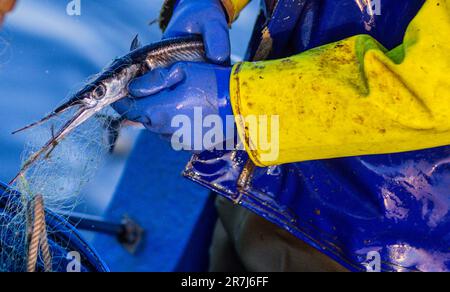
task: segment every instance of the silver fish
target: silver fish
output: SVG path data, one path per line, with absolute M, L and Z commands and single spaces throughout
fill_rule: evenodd
M 200 36 L 191 36 L 172 39 L 167 39 L 157 43 L 138 48 L 139 42 L 137 38 L 133 39 L 132 50 L 129 54 L 115 60 L 88 84 L 65 103 L 58 107 L 51 113 L 40 120 L 16 131 L 13 134 L 20 132 L 41 124 L 67 111 L 72 108 L 76 108 L 74 116 L 57 132 L 53 136 L 40 150 L 31 155 L 29 159 L 25 162 L 22 168 L 10 183 L 11 185 L 28 170 L 39 158 L 48 156 L 56 146 L 71 132 L 91 117 L 95 115 L 108 106 L 128 96 L 128 84 L 135 78 L 157 68 L 169 66 L 177 62 L 183 61 L 196 62 L 202 62 L 206 61 L 204 45 Z

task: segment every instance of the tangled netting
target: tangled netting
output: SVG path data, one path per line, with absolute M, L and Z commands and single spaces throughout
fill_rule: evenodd
M 111 110 L 104 110 L 104 112 L 90 119 L 70 134 L 47 155 L 42 157 L 19 179 L 14 187 L 20 194 L 12 199 L 0 215 L 0 271 L 26 271 L 30 256 L 30 249 L 34 251 L 30 245 L 33 236 L 37 232 L 33 229 L 36 219 L 36 198 L 41 197 L 46 209 L 58 213 L 67 213 L 74 209 L 80 201 L 80 195 L 85 185 L 93 176 L 110 150 L 112 141 L 111 137 L 112 133 L 111 126 L 115 118 Z M 27 161 L 29 157 L 50 139 L 54 133 L 72 116 L 70 111 L 40 126 L 23 133 L 29 142 L 26 146 L 23 155 L 23 164 Z M 47 260 L 44 251 L 41 246 L 38 253 L 39 261 L 43 263 Z M 53 258 L 53 264 L 59 261 Z M 48 234 L 53 231 L 47 229 Z M 41 244 L 46 242 L 42 239 Z

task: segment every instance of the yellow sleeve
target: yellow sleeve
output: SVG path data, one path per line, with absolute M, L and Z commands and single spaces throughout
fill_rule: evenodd
M 388 52 L 370 36 L 361 35 L 311 50 L 289 58 L 273 61 L 240 63 L 234 67 L 230 84 L 231 100 L 240 136 L 252 160 L 259 166 L 266 166 L 294 162 L 341 157 L 401 152 L 450 145 L 450 0 L 428 0 L 408 28 L 402 46 Z M 262 121 L 259 128 L 250 126 L 249 117 L 262 117 L 269 114 L 268 122 Z M 263 137 L 262 125 L 268 125 L 263 130 L 269 132 L 269 139 Z M 272 155 L 277 144 L 278 148 L 277 156 Z M 271 116 L 278 117 L 278 122 L 271 120 Z M 278 128 L 279 132 L 273 132 L 273 128 Z
M 227 13 L 230 24 L 238 18 L 239 14 L 245 7 L 250 1 L 251 0 L 222 0 L 222 3 Z

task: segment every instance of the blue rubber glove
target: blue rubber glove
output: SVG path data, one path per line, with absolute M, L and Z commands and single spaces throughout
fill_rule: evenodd
M 173 141 L 173 135 L 179 132 L 180 126 L 176 121 L 183 121 L 188 120 L 191 127 L 191 137 L 187 142 L 181 141 L 184 150 L 198 151 L 208 150 L 212 149 L 203 143 L 204 136 L 213 125 L 203 127 L 204 118 L 208 116 L 213 115 L 221 120 L 222 139 L 217 136 L 216 145 L 220 144 L 231 137 L 234 139 L 234 125 L 229 123 L 234 119 L 229 99 L 229 84 L 231 72 L 231 68 L 211 64 L 182 62 L 176 64 L 169 68 L 156 69 L 131 82 L 129 86 L 129 91 L 133 98 L 127 98 L 115 103 L 113 107 L 120 114 L 130 120 L 142 123 L 147 129 Z M 228 129 L 226 128 L 228 118 Z
M 197 34 L 202 35 L 205 44 L 206 56 L 211 62 L 219 64 L 226 64 L 230 58 L 230 48 L 229 29 L 225 13 L 220 0 L 179 0 L 175 8 L 173 15 L 165 32 L 162 38 L 167 38 L 183 36 L 193 34 Z

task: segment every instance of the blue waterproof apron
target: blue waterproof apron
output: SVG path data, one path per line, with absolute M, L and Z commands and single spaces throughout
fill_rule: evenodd
M 363 271 L 379 267 L 383 271 L 450 271 L 450 146 L 391 155 L 378 155 L 296 163 L 267 168 L 255 168 L 244 152 L 206 152 L 194 157 L 184 172 L 187 177 L 217 192 L 287 230 L 297 237 L 331 257 L 350 270 Z M 357 0 L 331 0 L 315 1 L 285 0 L 273 6 L 273 11 L 263 12 L 258 19 L 248 56 L 250 60 L 261 48 L 261 29 L 268 26 L 272 36 L 273 46 L 267 58 L 279 58 L 358 34 L 370 34 L 390 50 L 401 43 L 407 26 L 423 5 L 424 0 L 388 0 L 374 1 L 374 15 L 369 15 L 367 8 L 361 10 Z M 274 1 L 264 1 L 267 8 Z M 292 13 L 292 7 L 297 7 L 296 13 Z

